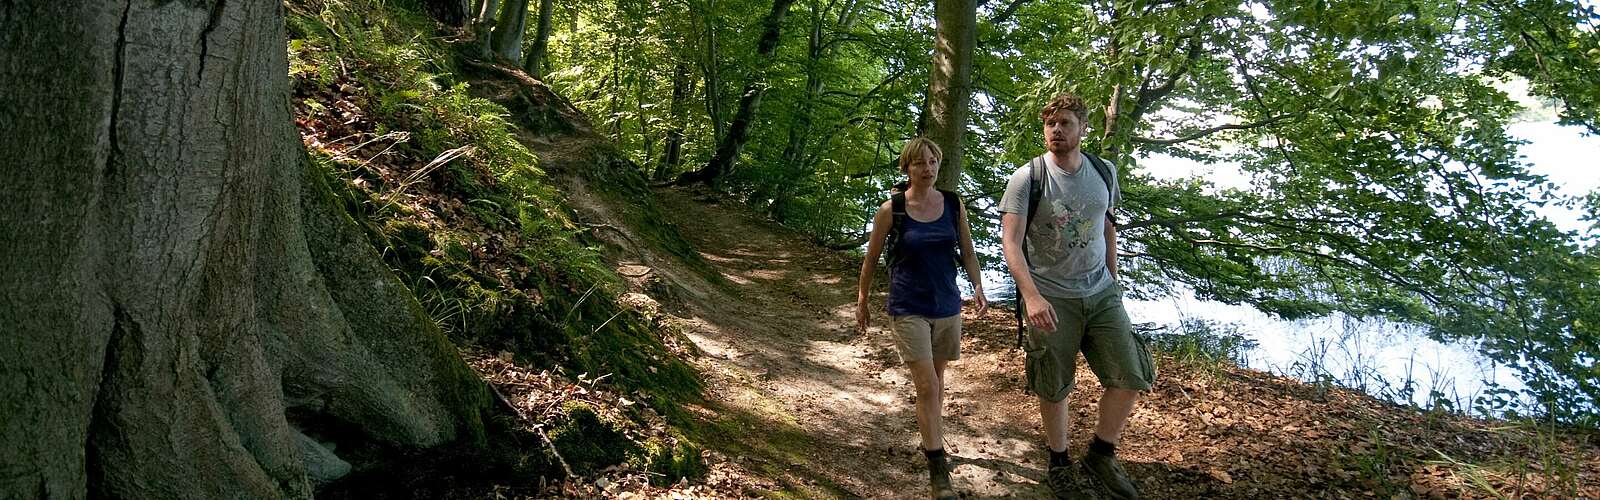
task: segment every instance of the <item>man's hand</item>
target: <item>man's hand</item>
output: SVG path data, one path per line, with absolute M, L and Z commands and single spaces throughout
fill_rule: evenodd
M 857 303 L 856 321 L 857 319 L 856 332 L 859 334 L 865 334 L 867 330 L 869 321 L 869 314 L 867 302 L 863 301 Z
M 1026 308 L 1029 325 L 1050 332 L 1056 330 L 1057 317 L 1052 305 L 1041 295 L 1034 294 L 1025 297 L 1024 303 Z
M 988 307 L 988 303 L 982 290 L 979 289 L 974 291 L 974 298 L 977 308 L 977 316 L 981 318 L 986 314 Z

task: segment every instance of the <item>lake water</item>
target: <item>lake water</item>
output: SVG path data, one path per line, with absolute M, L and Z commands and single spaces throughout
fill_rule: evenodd
M 1244 355 L 1245 366 L 1306 381 L 1330 381 L 1399 403 L 1428 408 L 1434 405 L 1435 391 L 1458 409 L 1471 409 L 1473 400 L 1492 385 L 1519 392 L 1524 386 L 1514 371 L 1497 366 L 1479 353 L 1476 345 L 1441 343 L 1427 337 L 1419 328 L 1378 320 L 1361 320 L 1340 316 L 1290 322 L 1275 318 L 1250 307 L 1202 301 L 1187 294 L 1164 300 L 1125 300 L 1131 321 L 1169 328 L 1185 320 L 1207 320 L 1231 327 L 1257 344 Z M 1015 289 L 1008 272 L 985 269 L 983 274 L 985 294 L 991 304 L 1011 307 L 1015 300 Z M 957 279 L 965 296 L 971 298 L 971 289 L 964 279 Z M 1402 391 L 1409 379 L 1412 391 Z

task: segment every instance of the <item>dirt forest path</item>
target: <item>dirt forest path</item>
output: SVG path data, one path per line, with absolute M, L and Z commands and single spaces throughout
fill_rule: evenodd
M 865 336 L 853 332 L 858 261 L 819 247 L 770 222 L 753 219 L 741 211 L 704 203 L 683 190 L 657 191 L 665 215 L 728 283 L 727 289 L 714 291 L 689 324 L 689 335 L 706 355 L 711 398 L 728 409 L 748 414 L 745 439 L 793 435 L 789 448 L 761 454 L 762 442 L 749 444 L 755 458 L 787 463 L 759 464 L 813 495 L 877 498 L 911 498 L 927 496 L 927 481 L 912 408 L 913 390 L 888 337 L 883 292 L 885 279 L 877 279 L 872 326 Z M 1035 497 L 1042 494 L 1036 413 L 1026 412 L 1028 399 L 1019 391 L 1020 352 L 1003 346 L 1000 332 L 977 327 L 964 336 L 964 357 L 947 372 L 946 439 L 956 465 L 953 477 L 964 493 L 981 497 Z
M 724 283 L 712 283 L 665 262 L 650 263 L 680 286 L 664 305 L 701 352 L 696 361 L 705 376 L 708 403 L 688 408 L 713 426 L 713 479 L 723 492 L 787 491 L 800 498 L 928 498 L 928 486 L 913 413 L 913 390 L 888 337 L 881 270 L 873 298 L 872 326 L 864 336 L 852 332 L 858 259 L 813 245 L 806 238 L 734 206 L 718 206 L 715 197 L 695 190 L 664 189 L 655 191 L 663 216 L 690 242 Z M 1159 379 L 1131 417 L 1118 455 L 1147 498 L 1495 498 L 1475 484 L 1492 484 L 1510 498 L 1600 497 L 1600 440 L 1581 434 L 1552 441 L 1529 429 L 1449 414 L 1428 414 L 1341 389 L 1319 389 L 1285 377 L 1229 366 L 1177 363 L 1158 352 Z M 998 309 L 979 319 L 967 304 L 961 357 L 947 372 L 945 432 L 956 487 L 965 498 L 1046 498 L 1041 427 L 1034 398 L 1021 392 L 1023 369 L 1010 310 Z M 1081 456 L 1091 435 L 1100 387 L 1079 358 L 1079 384 L 1071 395 L 1071 452 Z M 1541 467 L 1527 457 L 1568 457 Z M 1083 483 L 1084 499 L 1101 497 Z

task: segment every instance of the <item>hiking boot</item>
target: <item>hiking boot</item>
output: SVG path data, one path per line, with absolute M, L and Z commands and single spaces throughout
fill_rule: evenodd
M 1074 465 L 1062 465 L 1060 466 L 1050 466 L 1047 471 L 1047 483 L 1055 499 L 1068 500 L 1082 498 L 1074 481 Z
M 959 500 L 959 496 L 952 485 L 948 460 L 944 457 L 929 460 L 930 481 L 932 488 L 932 497 L 937 500 Z
M 1115 457 L 1089 452 L 1083 457 L 1082 462 L 1089 476 L 1114 498 L 1121 500 L 1131 500 L 1139 498 L 1139 493 L 1127 474 Z

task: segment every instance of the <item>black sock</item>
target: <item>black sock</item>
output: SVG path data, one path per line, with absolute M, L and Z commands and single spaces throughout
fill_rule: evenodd
M 927 458 L 930 462 L 938 460 L 943 460 L 946 456 L 946 451 L 942 448 L 931 450 L 923 450 Z
M 1059 451 L 1049 450 L 1051 467 L 1057 467 L 1070 466 L 1072 462 L 1070 455 L 1067 450 Z
M 1097 435 L 1095 435 L 1089 446 L 1090 452 L 1096 453 L 1108 457 L 1115 457 L 1115 445 L 1103 440 Z

